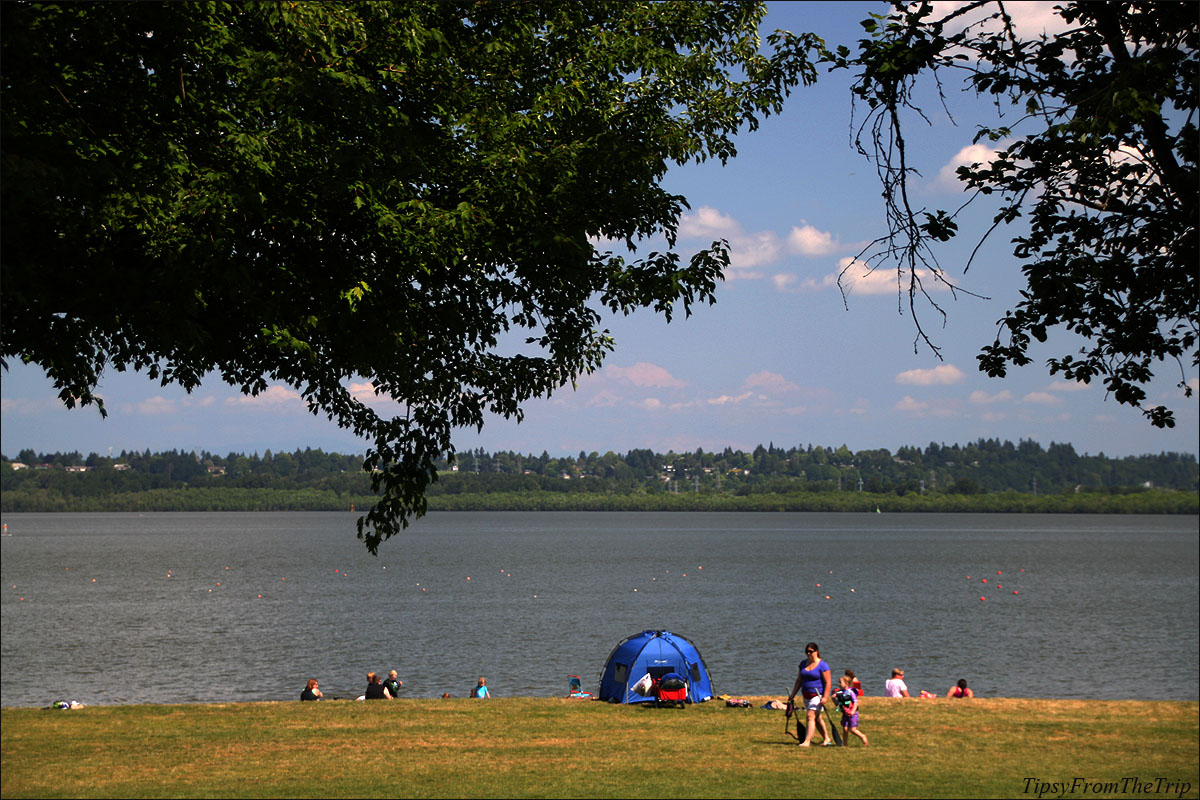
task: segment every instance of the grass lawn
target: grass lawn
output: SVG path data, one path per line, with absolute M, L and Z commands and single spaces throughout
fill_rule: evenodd
M 73 711 L 4 708 L 0 714 L 0 794 L 4 797 L 695 797 L 1198 797 L 1200 757 L 1200 706 L 1194 702 L 1161 702 L 997 699 L 951 700 L 887 700 L 869 696 L 862 701 L 862 728 L 871 745 L 801 749 L 784 731 L 784 712 L 758 709 L 767 698 L 755 698 L 754 709 L 726 708 L 721 700 L 682 709 L 649 709 L 575 700 L 541 698 L 421 700 L 90 707 Z

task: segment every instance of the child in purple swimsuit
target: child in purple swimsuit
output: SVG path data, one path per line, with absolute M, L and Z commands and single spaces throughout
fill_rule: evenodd
M 864 746 L 868 746 L 868 739 L 859 729 L 858 694 L 852 687 L 852 678 L 848 675 L 843 675 L 839 681 L 841 694 L 849 699 L 849 703 L 842 706 L 842 717 L 841 724 L 846 735 L 843 740 L 849 743 L 848 734 L 853 734 L 861 740 Z

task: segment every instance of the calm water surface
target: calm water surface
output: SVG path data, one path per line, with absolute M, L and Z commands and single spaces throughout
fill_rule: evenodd
M 1200 609 L 1198 520 L 1193 517 L 1056 515 L 936 515 L 605 513 L 445 513 L 429 516 L 370 556 L 354 535 L 354 515 L 300 513 L 12 514 L 3 516 L 0 660 L 0 701 L 4 706 L 43 705 L 64 698 L 92 704 L 296 699 L 308 676 L 318 677 L 327 696 L 360 695 L 367 670 L 398 669 L 408 697 L 461 696 L 484 674 L 494 695 L 565 695 L 568 675 L 578 673 L 593 692 L 608 654 L 622 638 L 647 628 L 675 630 L 694 642 L 707 663 L 717 694 L 786 694 L 806 641 L 815 640 L 836 674 L 851 667 L 876 694 L 894 666 L 904 667 L 910 689 L 944 692 L 961 676 L 982 696 L 1128 699 L 1152 693 L 1197 700 Z

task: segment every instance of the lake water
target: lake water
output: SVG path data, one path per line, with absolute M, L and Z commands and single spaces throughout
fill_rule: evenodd
M 431 515 L 371 556 L 354 536 L 354 515 L 301 513 L 165 513 L 157 514 L 11 514 L 3 516 L 0 660 L 0 701 L 5 706 L 36 706 L 67 698 L 90 704 L 295 700 L 308 677 L 318 677 L 327 695 L 351 697 L 363 692 L 365 672 L 398 669 L 409 697 L 461 696 L 484 674 L 495 697 L 565 695 L 568 675 L 579 674 L 593 692 L 608 654 L 624 638 L 645 629 L 667 629 L 686 636 L 700 649 L 718 695 L 787 694 L 806 641 L 816 640 L 836 675 L 851 667 L 875 695 L 894 666 L 904 667 L 910 691 L 945 691 L 964 677 L 980 696 L 1197 699 L 1200 610 L 1198 519 L 1180 516 L 593 513 L 444 513 Z

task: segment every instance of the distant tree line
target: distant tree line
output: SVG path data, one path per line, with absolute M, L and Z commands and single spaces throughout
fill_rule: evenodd
M 581 452 L 575 457 L 557 458 L 478 450 L 459 453 L 455 472 L 444 473 L 429 495 L 542 489 L 563 492 L 676 493 L 686 492 L 742 495 L 795 492 L 862 492 L 902 496 L 913 493 L 972 494 L 1007 492 L 1056 494 L 1071 491 L 1124 491 L 1159 488 L 1196 492 L 1200 478 L 1196 456 L 1171 452 L 1122 458 L 1078 454 L 1070 444 L 1051 443 L 1047 449 L 1031 439 L 1013 442 L 982 439 L 966 446 L 931 443 L 926 448 L 902 447 L 894 454 L 884 448 L 851 452 L 845 445 L 835 448 L 811 445 L 786 449 L 762 444 L 749 453 L 728 448 L 721 452 L 658 453 L 636 449 L 625 454 Z
M 1175 453 L 1119 458 L 1078 454 L 1070 444 L 981 440 L 970 444 L 853 451 L 812 445 L 783 449 L 770 444 L 747 452 L 726 448 L 723 452 L 658 453 L 645 449 L 562 457 L 477 450 L 460 453 L 455 463 L 441 462 L 439 480 L 429 492 L 432 509 L 546 510 L 561 509 L 622 510 L 1054 510 L 1189 511 L 1197 506 L 1198 464 L 1194 455 Z M 21 451 L 14 460 L 0 454 L 0 505 L 5 511 L 170 510 L 340 510 L 369 508 L 375 499 L 360 455 L 335 454 L 311 448 L 292 452 L 218 455 L 204 451 L 122 452 L 115 456 Z M 1148 494 L 1110 508 L 1097 495 L 1119 496 Z M 1184 494 L 1163 504 L 1162 491 Z

